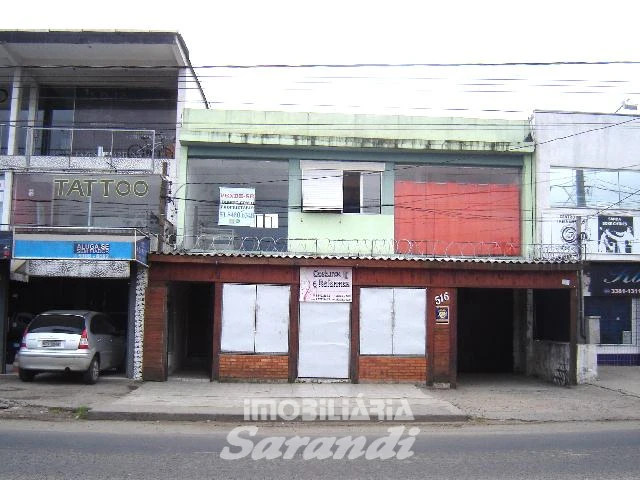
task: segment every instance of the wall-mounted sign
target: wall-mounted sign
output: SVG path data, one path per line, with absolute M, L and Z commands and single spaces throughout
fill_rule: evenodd
M 435 319 L 437 324 L 448 324 L 449 322 L 449 306 L 439 306 L 435 307 L 435 309 L 436 314 L 435 315 Z
M 633 243 L 635 242 L 633 217 L 629 216 L 598 216 L 598 252 L 605 253 L 633 253 Z
M 313 267 L 301 267 L 300 272 L 300 302 L 352 302 L 352 268 Z
M 161 213 L 160 205 L 165 201 L 161 196 L 162 177 L 157 175 L 116 174 L 100 175 L 27 173 L 15 173 L 13 183 L 13 198 L 12 207 L 13 223 L 19 225 L 65 227 L 138 228 L 156 233 L 160 231 L 159 220 Z
M 236 188 L 220 187 L 220 192 L 219 215 L 218 225 L 243 226 L 255 226 L 255 189 L 251 188 Z
M 137 261 L 146 265 L 150 242 L 147 237 L 136 235 L 85 235 L 26 233 L 15 233 L 13 237 L 13 258 L 29 260 L 43 259 L 58 260 L 78 259 L 87 260 L 118 260 Z
M 586 270 L 589 277 L 589 290 L 592 296 L 640 296 L 640 265 L 631 263 L 622 263 L 620 264 L 594 264 Z
M 149 183 L 143 179 L 113 178 L 53 178 L 55 197 L 69 197 L 73 196 L 86 197 L 91 197 L 95 193 L 100 196 L 105 197 L 124 197 L 133 195 L 137 197 L 144 197 L 148 195 L 149 191 Z

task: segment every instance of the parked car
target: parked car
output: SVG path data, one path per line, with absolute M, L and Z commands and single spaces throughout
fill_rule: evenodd
M 107 315 L 101 312 L 77 310 L 52 310 L 37 315 L 29 324 L 24 333 L 19 352 L 19 376 L 22 381 L 31 381 L 38 372 L 82 372 L 85 383 L 94 384 L 98 379 L 101 370 L 123 367 L 125 356 L 125 333 L 118 329 Z

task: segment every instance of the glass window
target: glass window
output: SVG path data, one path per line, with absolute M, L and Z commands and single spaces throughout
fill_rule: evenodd
M 85 319 L 80 315 L 41 314 L 35 317 L 28 327 L 30 333 L 73 333 L 80 334 L 84 328 L 85 324 Z
M 303 171 L 302 190 L 303 195 L 302 202 L 303 211 L 319 211 L 341 213 L 362 213 L 379 214 L 381 207 L 381 176 L 380 171 L 357 171 L 337 168 L 329 169 L 312 168 Z
M 577 196 L 576 179 L 574 171 L 572 169 L 562 168 L 551 168 L 550 175 L 550 205 L 556 207 L 575 207 L 578 203 Z
M 223 228 L 227 240 L 226 249 L 263 250 L 286 249 L 286 242 L 288 226 L 289 164 L 288 160 L 268 160 L 192 158 L 188 160 L 187 173 L 187 185 L 173 194 L 178 198 L 186 199 L 185 231 L 186 229 L 185 248 L 194 248 L 198 236 L 207 230 Z M 254 192 L 253 206 L 256 222 L 251 225 L 229 225 L 220 223 L 220 207 L 221 189 L 246 189 Z
M 165 145 L 171 146 L 175 140 L 177 93 L 174 89 L 99 88 L 91 87 L 49 87 L 40 89 L 37 124 L 40 128 L 34 132 L 34 151 L 41 155 L 68 155 L 72 152 L 77 155 L 94 156 L 99 152 L 98 146 L 114 156 L 126 156 L 130 146 L 144 143 L 150 139 L 142 138 L 143 133 L 129 132 L 111 133 L 108 129 L 129 130 L 156 130 L 156 141 L 162 140 Z M 157 156 L 161 157 L 173 152 L 172 149 L 161 149 Z
M 640 209 L 640 172 L 636 171 L 631 171 L 621 170 L 619 173 L 620 201 L 620 208 Z
M 8 135 L 8 131 L 10 116 L 10 87 L 7 85 L 0 84 L 0 154 L 4 155 L 7 154 Z
M 590 316 L 596 316 L 600 317 L 600 344 L 631 344 L 633 340 L 632 336 L 631 313 L 631 297 L 599 297 L 587 296 L 585 299 L 585 315 Z
M 361 203 L 361 172 L 344 171 L 342 175 L 343 197 L 343 204 L 342 213 L 360 213 Z
M 596 170 L 584 170 L 583 176 L 584 180 L 584 189 L 585 205 L 592 207 L 607 207 L 613 205 L 618 205 L 620 200 L 619 194 L 618 171 Z
M 114 175 L 110 176 L 33 174 L 15 174 L 14 181 L 12 212 L 13 224 L 64 227 L 94 227 L 141 228 L 155 233 L 159 232 L 159 218 L 161 177 L 157 175 Z
M 607 170 L 556 168 L 551 168 L 550 175 L 550 204 L 554 207 L 588 207 L 592 208 L 615 207 L 633 209 L 640 209 L 640 172 L 624 170 Z

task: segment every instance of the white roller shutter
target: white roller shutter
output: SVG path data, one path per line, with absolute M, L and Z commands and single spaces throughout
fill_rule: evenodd
M 303 211 L 342 211 L 343 201 L 342 171 L 333 169 L 313 169 L 302 171 L 302 207 Z

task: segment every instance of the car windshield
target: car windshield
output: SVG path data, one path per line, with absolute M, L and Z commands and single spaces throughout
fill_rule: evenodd
M 74 315 L 66 315 L 49 314 L 45 315 L 40 315 L 34 318 L 28 328 L 29 333 L 64 333 L 81 334 L 85 325 L 84 319 L 82 316 Z

